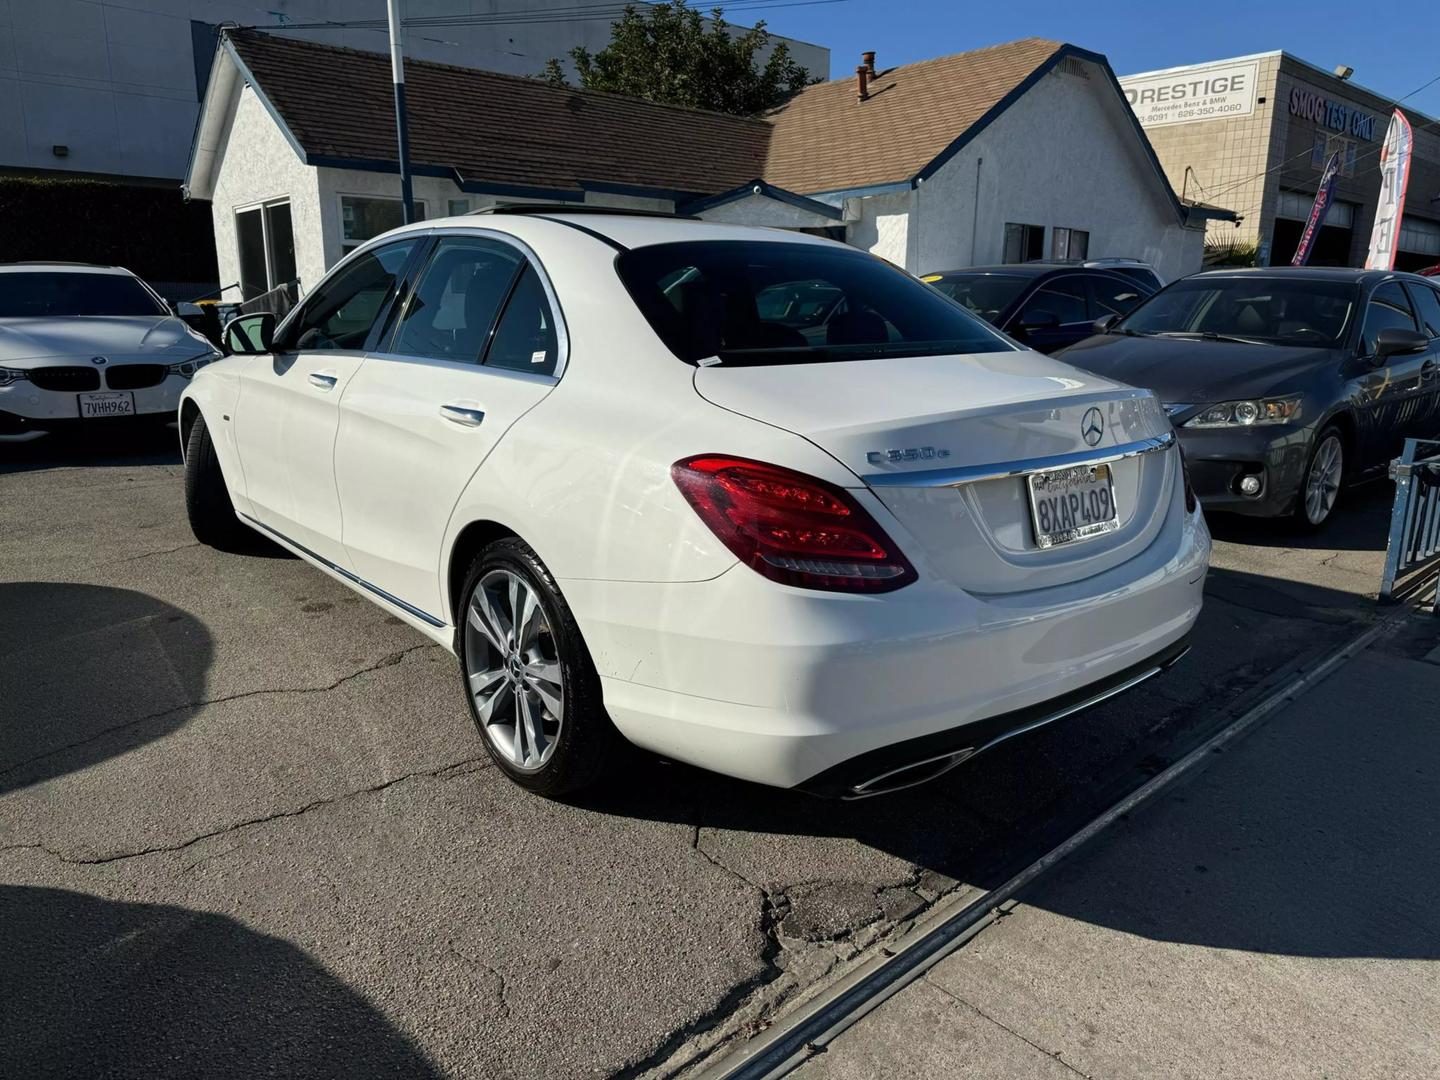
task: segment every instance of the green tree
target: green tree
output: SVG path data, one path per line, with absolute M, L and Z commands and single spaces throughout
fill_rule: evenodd
M 582 88 L 625 94 L 663 103 L 675 104 L 746 116 L 757 115 L 777 106 L 813 80 L 807 70 L 791 59 L 787 44 L 777 41 L 762 66 L 756 59 L 772 43 L 763 21 L 743 32 L 732 33 L 719 7 L 713 9 L 709 26 L 700 12 L 677 0 L 669 0 L 639 9 L 627 5 L 622 17 L 612 24 L 611 43 L 595 54 L 580 46 L 570 52 Z M 550 59 L 542 76 L 555 85 L 567 85 L 559 59 Z

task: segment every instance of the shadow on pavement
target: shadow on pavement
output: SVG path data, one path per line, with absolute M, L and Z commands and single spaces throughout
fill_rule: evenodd
M 1343 490 L 1332 519 L 1318 531 L 1304 531 L 1287 520 L 1256 518 L 1224 513 L 1207 513 L 1206 520 L 1215 539 L 1245 545 L 1303 550 L 1384 551 L 1387 545 L 1390 512 L 1395 496 L 1395 486 L 1387 480 L 1377 480 Z
M 252 931 L 231 918 L 172 906 L 118 902 L 61 889 L 0 886 L 0 924 L 5 927 L 5 948 L 0 954 L 0 982 L 6 1002 L 0 1012 L 0 1075 L 15 1077 L 272 1077 L 439 1076 L 432 1064 L 367 1001 L 290 943 Z
M 0 793 L 86 767 L 164 736 L 189 719 L 184 706 L 202 700 L 213 650 L 209 631 L 194 617 L 149 595 L 125 589 L 52 582 L 0 583 L 0 664 L 4 688 L 0 695 Z
M 0 475 L 53 468 L 176 465 L 181 462 L 178 428 L 174 423 L 162 424 L 151 421 L 138 421 L 131 423 L 107 423 L 97 431 L 72 428 L 24 442 L 0 442 Z
M 1272 599 L 1282 612 L 1208 604 L 1192 637 L 1193 651 L 1173 669 L 1125 695 L 1006 742 L 917 788 L 855 802 L 833 801 L 720 777 L 691 767 L 640 758 L 625 781 L 580 803 L 596 811 L 752 834 L 763 852 L 766 835 L 846 838 L 951 878 L 989 886 L 1000 882 L 1233 718 L 1232 706 L 1275 670 L 1330 648 L 1359 631 L 1373 610 L 1352 594 L 1307 585 L 1305 600 Z M 1255 598 L 1270 589 L 1271 579 L 1214 568 L 1206 590 Z M 809 881 L 844 871 L 813 864 Z M 756 866 L 776 865 L 763 856 L 753 860 Z M 757 883 L 787 885 L 783 879 Z M 964 679 L 963 663 L 954 677 Z

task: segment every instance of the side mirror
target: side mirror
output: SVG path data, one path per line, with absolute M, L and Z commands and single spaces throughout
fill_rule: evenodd
M 1027 331 L 1044 330 L 1056 328 L 1060 325 L 1060 320 L 1057 314 L 1048 310 L 1038 309 L 1030 311 L 1022 316 L 1020 323 L 1021 328 Z
M 1377 336 L 1375 354 L 1377 362 L 1392 356 L 1413 355 L 1427 350 L 1429 346 L 1429 337 L 1414 330 L 1393 327 L 1381 330 Z
M 1119 319 L 1119 315 L 1111 313 L 1103 316 L 1093 321 L 1092 328 L 1093 332 L 1097 334 L 1108 334 L 1111 328 Z
M 275 315 L 270 311 L 233 318 L 226 324 L 222 332 L 222 345 L 227 353 L 241 355 L 255 355 L 273 352 L 273 337 L 276 324 Z

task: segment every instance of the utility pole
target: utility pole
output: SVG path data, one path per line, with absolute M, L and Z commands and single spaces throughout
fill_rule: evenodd
M 408 148 L 408 131 L 405 95 L 403 47 L 400 10 L 403 0 L 387 0 L 389 33 L 397 130 L 397 142 L 402 193 L 403 221 L 408 224 L 413 221 L 413 200 Z

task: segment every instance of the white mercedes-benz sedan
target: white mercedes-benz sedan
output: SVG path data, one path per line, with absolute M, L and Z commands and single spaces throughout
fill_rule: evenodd
M 25 441 L 61 427 L 98 425 L 117 417 L 152 417 L 161 422 L 173 422 L 181 391 L 199 368 L 222 354 L 187 324 L 149 286 L 124 268 L 68 263 L 0 263 L 0 441 Z
M 197 538 L 224 548 L 257 529 L 454 651 L 476 725 L 497 765 L 523 787 L 553 795 L 596 780 L 623 739 L 661 755 L 750 780 L 855 799 L 930 779 L 1006 737 L 1080 710 L 1161 672 L 1181 656 L 1200 608 L 1210 541 L 1169 422 L 1155 398 L 1021 348 L 901 270 L 843 244 L 795 233 L 651 216 L 551 208 L 523 208 L 407 226 L 371 241 L 339 264 L 278 327 L 269 315 L 236 319 L 225 332 L 235 355 L 204 369 L 184 392 L 180 413 L 189 515 Z

